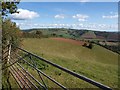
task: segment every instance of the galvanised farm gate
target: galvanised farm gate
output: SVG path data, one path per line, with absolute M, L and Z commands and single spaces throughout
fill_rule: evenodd
M 45 78 L 49 79 L 51 82 L 52 83 L 56 84 L 58 87 L 59 88 L 67 90 L 70 88 L 68 87 L 66 87 L 62 85 L 62 84 L 58 82 L 50 76 L 49 76 L 41 70 L 38 66 L 39 66 L 37 62 L 40 61 L 41 61 L 54 67 L 55 68 L 60 69 L 60 70 L 65 72 L 66 73 L 75 77 L 91 84 L 101 89 L 106 90 L 112 90 L 111 88 L 107 86 L 95 81 L 91 79 L 86 77 L 86 76 L 81 75 L 70 70 L 65 68 L 50 61 L 40 57 L 41 56 L 38 56 L 21 48 L 18 47 L 14 48 L 18 50 L 15 53 L 13 49 L 11 49 L 11 45 L 7 45 L 4 50 L 3 53 L 3 58 L 2 56 L 3 62 L 7 59 L 7 64 L 6 66 L 2 68 L 2 70 L 9 69 L 11 75 L 12 75 L 16 82 L 22 90 L 42 90 L 40 89 L 45 90 L 43 89 L 47 90 L 49 89 L 48 86 L 44 80 L 44 79 Z M 36 75 L 38 75 L 39 79 L 39 80 L 36 78 L 24 67 L 29 66 L 28 68 L 33 68 L 31 69 L 35 71 L 33 72 L 37 72 Z M 44 69 L 44 65 L 43 63 L 43 67 Z M 42 77 L 44 76 L 44 78 Z

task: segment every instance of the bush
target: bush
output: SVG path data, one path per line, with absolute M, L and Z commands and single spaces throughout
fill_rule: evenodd
M 86 46 L 91 49 L 93 48 L 93 44 L 91 43 L 88 44 L 90 45 Z
M 93 44 L 90 42 L 89 44 L 85 43 L 81 46 L 83 46 L 88 48 L 91 49 L 93 48 Z
M 56 33 L 53 33 L 52 36 L 56 37 L 57 36 Z
M 87 45 L 87 43 L 85 43 L 82 45 L 86 47 Z
M 3 49 L 6 45 L 10 44 L 15 47 L 19 47 L 21 44 L 22 39 L 21 38 L 21 33 L 20 29 L 15 25 L 17 24 L 10 21 L 12 20 L 6 19 L 8 20 L 4 20 L 2 26 L 2 43 Z

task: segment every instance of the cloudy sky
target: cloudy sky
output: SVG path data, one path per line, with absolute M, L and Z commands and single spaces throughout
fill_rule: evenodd
M 18 13 L 16 13 L 11 15 L 10 17 L 12 20 L 12 21 L 16 22 L 18 26 L 22 29 L 39 28 L 65 28 L 84 29 L 89 29 L 103 31 L 117 31 L 118 29 L 118 3 L 116 2 L 87 2 L 87 0 L 82 0 L 82 2 L 21 2 L 18 6 L 19 15 Z

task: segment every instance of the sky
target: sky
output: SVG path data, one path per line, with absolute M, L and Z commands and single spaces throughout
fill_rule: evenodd
M 41 28 L 64 28 L 81 29 L 85 29 L 101 31 L 118 31 L 118 3 L 116 2 L 88 2 L 84 0 L 85 1 L 79 2 L 20 2 L 19 6 L 18 4 L 18 9 L 19 13 L 17 13 L 10 15 L 10 17 L 12 20 L 12 21 L 16 22 L 18 26 L 22 29 Z
M 119 0 L 36 0 L 32 1 L 34 0 L 29 0 L 29 2 L 119 2 Z M 23 2 L 28 2 L 28 0 L 20 0 Z M 12 0 L 14 1 L 16 0 Z

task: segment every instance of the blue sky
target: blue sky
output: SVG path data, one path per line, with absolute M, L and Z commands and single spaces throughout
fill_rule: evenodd
M 66 28 L 85 29 L 89 29 L 103 31 L 117 31 L 118 25 L 118 3 L 116 2 L 21 2 L 18 6 L 18 11 L 20 11 L 20 13 L 18 14 L 14 14 L 10 16 L 12 20 L 12 21 L 16 22 L 18 26 L 22 29 L 37 28 Z

